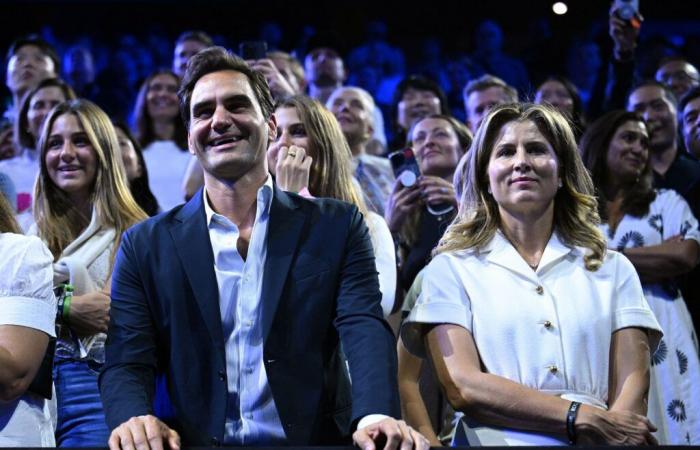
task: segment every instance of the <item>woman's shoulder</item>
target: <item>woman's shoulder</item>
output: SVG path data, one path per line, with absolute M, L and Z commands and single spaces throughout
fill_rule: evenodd
M 4 261 L 10 262 L 19 258 L 25 260 L 40 261 L 45 260 L 52 261 L 51 255 L 47 247 L 37 236 L 31 235 L 24 235 L 12 233 L 2 233 L 0 236 L 0 252 L 3 256 Z

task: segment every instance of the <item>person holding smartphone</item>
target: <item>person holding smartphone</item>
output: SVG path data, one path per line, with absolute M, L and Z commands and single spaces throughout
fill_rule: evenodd
M 385 219 L 399 249 L 400 271 L 398 280 L 401 291 L 408 289 L 419 271 L 424 267 L 433 249 L 456 213 L 457 201 L 452 180 L 460 159 L 467 151 L 473 138 L 467 127 L 452 116 L 440 114 L 432 114 L 416 122 L 409 132 L 408 142 L 415 153 L 416 162 L 421 174 L 414 183 L 398 174 L 392 191 L 386 204 Z

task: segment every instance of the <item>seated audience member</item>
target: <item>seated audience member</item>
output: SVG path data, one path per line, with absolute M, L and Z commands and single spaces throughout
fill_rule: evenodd
M 409 142 L 415 154 L 421 173 L 420 177 L 413 185 L 405 186 L 400 179 L 396 180 L 385 211 L 385 218 L 399 250 L 400 269 L 399 276 L 399 291 L 406 291 L 411 285 L 416 275 L 427 263 L 433 249 L 456 214 L 457 201 L 452 180 L 461 157 L 467 152 L 472 141 L 472 135 L 464 125 L 452 117 L 440 114 L 432 114 L 416 122 L 409 133 Z
M 486 74 L 478 78 L 469 82 L 464 89 L 463 94 L 466 116 L 466 123 L 470 130 L 475 133 L 483 120 L 491 109 L 495 106 L 508 103 L 516 103 L 518 100 L 518 94 L 517 90 L 498 77 Z
M 475 51 L 470 57 L 488 73 L 492 73 L 516 88 L 525 91 L 530 89 L 528 72 L 522 61 L 506 54 L 503 50 L 503 42 L 504 38 L 502 29 L 499 24 L 492 20 L 488 19 L 477 25 L 475 32 Z
M 54 288 L 62 288 L 68 299 L 63 304 L 54 363 L 54 377 L 57 405 L 56 441 L 59 446 L 78 447 L 105 447 L 109 435 L 97 385 L 97 374 L 104 361 L 104 345 L 109 318 L 111 274 L 113 257 L 122 234 L 127 228 L 146 217 L 130 194 L 114 129 L 107 115 L 94 104 L 86 100 L 71 100 L 55 107 L 49 114 L 38 143 L 41 161 L 41 168 L 36 187 L 34 210 L 36 224 L 33 230 L 47 245 L 54 259 Z
M 664 331 L 664 336 L 652 360 L 648 416 L 659 430 L 655 435 L 662 445 L 684 445 L 700 442 L 700 411 L 694 407 L 695 399 L 700 399 L 700 386 L 695 382 L 700 376 L 700 364 L 695 331 L 687 308 L 676 282 L 676 277 L 689 271 L 697 265 L 700 252 L 698 223 L 684 200 L 673 190 L 654 189 L 652 172 L 649 160 L 649 135 L 647 125 L 637 113 L 617 110 L 605 114 L 591 125 L 581 142 L 581 153 L 598 193 L 598 208 L 602 221 L 601 230 L 608 240 L 608 247 L 622 253 L 631 261 L 641 280 L 644 295 Z M 669 349 L 676 354 L 667 354 Z
M 40 134 L 45 119 L 51 109 L 62 102 L 76 98 L 73 89 L 63 81 L 56 78 L 46 78 L 28 92 L 22 100 L 15 123 L 14 135 L 16 140 L 16 148 L 20 149 L 20 153 L 12 159 L 0 161 L 0 170 L 12 175 L 18 194 L 18 203 L 16 207 L 18 214 L 31 209 L 34 186 L 40 167 L 36 143 Z
M 665 85 L 670 89 L 679 101 L 690 89 L 700 86 L 700 74 L 697 68 L 685 58 L 681 56 L 671 56 L 661 60 L 655 75 L 656 81 Z
M 697 159 L 700 159 L 700 86 L 690 89 L 680 101 L 678 109 L 681 132 L 683 136 L 686 150 Z
M 139 144 L 130 132 L 127 126 L 122 123 L 113 123 L 117 137 L 126 174 L 132 196 L 136 202 L 147 215 L 152 217 L 159 212 L 159 207 L 156 199 L 150 189 L 148 174 L 142 150 Z
M 206 33 L 202 31 L 191 30 L 186 31 L 179 35 L 175 43 L 172 65 L 172 72 L 181 78 L 184 74 L 189 60 L 197 53 L 205 48 L 212 47 L 214 43 L 211 37 Z
M 442 89 L 436 82 L 421 75 L 411 75 L 401 81 L 394 92 L 391 109 L 392 122 L 394 134 L 392 142 L 388 147 L 392 150 L 397 150 L 403 147 L 407 141 L 407 133 L 417 121 L 431 114 L 438 114 L 449 115 L 449 108 L 446 95 Z
M 593 185 L 581 161 L 571 129 L 562 114 L 542 106 L 509 104 L 495 107 L 483 121 L 469 155 L 466 182 L 457 219 L 449 226 L 424 274 L 421 295 L 402 329 L 401 337 L 410 352 L 431 357 L 438 378 L 453 408 L 465 414 L 455 433 L 454 445 L 474 445 L 655 444 L 654 427 L 646 417 L 646 394 L 649 384 L 650 348 L 655 349 L 661 330 L 646 301 L 633 266 L 618 253 L 606 250 L 605 238 L 596 227 L 598 220 Z
M 577 142 L 585 130 L 586 124 L 582 101 L 577 88 L 571 81 L 564 77 L 560 76 L 551 76 L 538 86 L 535 95 L 534 102 L 538 104 L 548 104 L 554 107 L 565 116 L 569 120 Z
M 363 448 L 373 448 L 375 441 L 386 440 L 391 447 L 427 449 L 427 440 L 403 422 L 393 419 L 399 411 L 393 334 L 381 314 L 379 286 L 370 236 L 356 206 L 333 199 L 307 199 L 278 189 L 268 171 L 266 149 L 277 134 L 272 98 L 264 77 L 221 46 L 199 52 L 189 63 L 180 92 L 181 108 L 188 131 L 190 151 L 197 156 L 205 173 L 205 186 L 185 205 L 132 227 L 124 236 L 116 259 L 112 289 L 111 321 L 100 385 L 111 433 L 110 448 L 131 448 L 148 433 L 149 445 L 180 447 L 180 434 L 184 445 L 334 445 L 354 443 Z M 165 375 L 175 421 L 169 426 L 154 416 L 152 402 L 156 375 Z M 339 357 L 341 343 L 348 365 Z
M 383 217 L 373 211 L 369 211 L 352 177 L 351 151 L 343 136 L 343 132 L 332 114 L 316 101 L 306 96 L 295 96 L 278 103 L 275 112 L 277 123 L 277 136 L 268 149 L 268 168 L 275 177 L 275 181 L 281 189 L 297 193 L 306 192 L 315 197 L 333 198 L 355 204 L 365 217 L 369 229 L 375 256 L 382 299 L 381 303 L 385 318 L 390 314 L 394 305 L 396 285 L 396 263 L 393 241 Z
M 368 207 L 373 211 L 383 216 L 386 202 L 391 192 L 394 179 L 393 171 L 388 159 L 368 154 L 366 148 L 372 137 L 375 126 L 373 112 L 376 107 L 373 99 L 369 93 L 363 89 L 355 87 L 342 87 L 334 91 L 327 101 L 326 106 L 335 116 L 352 153 L 353 174 L 361 186 Z
M 47 400 L 28 390 L 42 363 L 49 341 L 49 337 L 55 337 L 56 300 L 52 288 L 52 255 L 37 237 L 22 236 L 19 226 L 14 220 L 12 207 L 0 194 L 0 252 L 3 256 L 0 265 L 0 338 L 0 447 L 54 447 L 55 443 L 51 413 Z
M 37 35 L 32 34 L 17 39 L 9 47 L 6 58 L 6 85 L 12 96 L 12 103 L 4 115 L 14 121 L 21 102 L 27 92 L 36 87 L 38 83 L 44 79 L 57 77 L 60 72 L 60 62 L 55 50 L 45 41 Z
M 150 75 L 143 83 L 136 100 L 132 117 L 134 134 L 143 149 L 143 154 L 150 180 L 150 187 L 163 211 L 166 211 L 183 202 L 185 197 L 182 191 L 182 185 L 190 159 L 187 149 L 187 135 L 179 114 L 177 92 L 180 80 L 174 73 L 168 70 L 159 70 Z
M 84 46 L 77 45 L 71 47 L 66 50 L 63 56 L 63 75 L 66 81 L 74 90 L 79 98 L 86 98 L 93 101 L 100 94 L 99 89 L 96 83 L 96 69 L 93 55 L 90 49 Z

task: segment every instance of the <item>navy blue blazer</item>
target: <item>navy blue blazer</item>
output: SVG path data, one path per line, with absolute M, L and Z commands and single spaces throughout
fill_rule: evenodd
M 275 188 L 270 212 L 262 294 L 263 353 L 266 372 L 289 445 L 334 445 L 349 443 L 353 424 L 364 415 L 376 413 L 399 417 L 395 340 L 382 316 L 379 287 L 372 246 L 365 223 L 355 206 L 329 199 L 308 200 Z M 186 204 L 134 226 L 124 234 L 116 259 L 111 289 L 112 298 L 105 364 L 99 380 L 108 426 L 112 429 L 134 416 L 152 414 L 155 375 L 164 374 L 175 415 L 174 425 L 186 445 L 209 445 L 223 442 L 227 393 L 225 350 L 212 252 L 201 191 Z M 352 383 L 348 381 L 339 341 L 348 361 Z

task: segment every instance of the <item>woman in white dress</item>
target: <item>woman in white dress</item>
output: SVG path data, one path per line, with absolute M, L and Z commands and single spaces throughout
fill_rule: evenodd
M 658 428 L 656 436 L 662 445 L 700 445 L 700 365 L 696 335 L 689 312 L 676 282 L 676 277 L 689 271 L 698 263 L 700 234 L 697 221 L 684 199 L 674 191 L 653 189 L 653 176 L 649 158 L 649 128 L 638 114 L 625 111 L 611 111 L 591 125 L 581 142 L 582 155 L 596 186 L 599 200 L 599 211 L 604 223 L 600 226 L 608 241 L 608 247 L 623 253 L 633 264 L 642 282 L 644 294 L 664 331 L 664 337 L 652 358 L 651 385 L 649 396 L 649 417 Z
M 36 222 L 35 233 L 46 243 L 54 258 L 54 286 L 59 287 L 69 284 L 72 288 L 71 300 L 60 306 L 58 339 L 54 362 L 54 380 L 57 397 L 57 420 L 56 438 L 58 446 L 106 446 L 109 435 L 97 385 L 97 374 L 104 360 L 104 344 L 109 316 L 110 282 L 115 249 L 123 232 L 129 227 L 146 217 L 130 193 L 115 131 L 108 116 L 96 105 L 86 100 L 73 100 L 57 105 L 48 116 L 39 141 L 41 167 L 36 189 L 34 212 Z
M 54 322 L 56 306 L 52 283 L 52 257 L 45 245 L 38 238 L 21 235 L 19 226 L 13 218 L 13 209 L 0 193 L 0 274 L 0 368 L 0 447 L 51 447 L 55 445 L 52 420 L 47 399 L 28 390 L 41 365 L 50 338 L 55 336 Z
M 396 263 L 392 238 L 388 228 L 383 218 L 367 209 L 358 184 L 352 177 L 351 160 L 351 152 L 336 118 L 321 103 L 306 96 L 293 96 L 278 103 L 275 112 L 277 123 L 277 136 L 268 149 L 268 168 L 275 177 L 277 185 L 282 189 L 308 197 L 326 197 L 345 201 L 356 205 L 363 215 L 368 226 L 375 254 L 377 269 L 379 276 L 379 287 L 382 294 L 381 306 L 385 317 L 391 313 L 394 304 L 396 284 Z
M 439 380 L 452 406 L 465 414 L 455 433 L 454 445 L 654 444 L 654 427 L 645 416 L 650 352 L 659 336 L 660 329 L 643 296 L 639 280 L 631 264 L 617 252 L 606 251 L 605 239 L 596 226 L 598 219 L 592 183 L 580 159 L 572 131 L 563 115 L 544 105 L 501 105 L 492 110 L 480 127 L 468 155 L 467 179 L 457 217 L 445 234 L 424 273 L 421 293 L 401 332 L 408 351 L 431 356 Z

